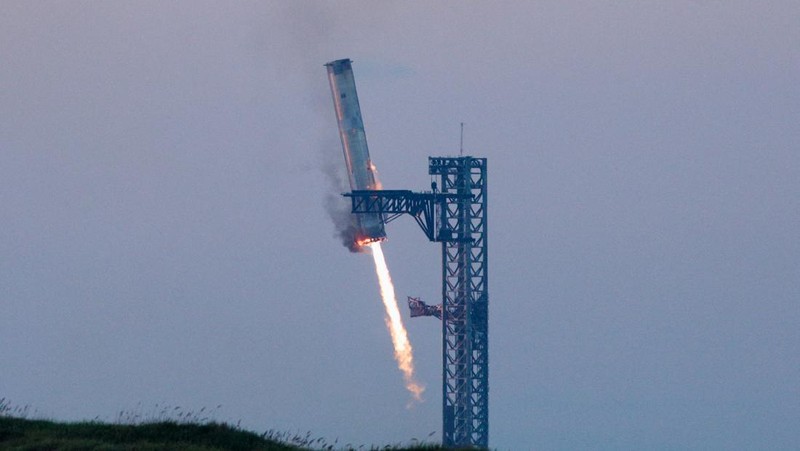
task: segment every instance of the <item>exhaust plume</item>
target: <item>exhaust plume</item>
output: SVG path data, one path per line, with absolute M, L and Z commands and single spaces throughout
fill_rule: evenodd
M 399 368 L 403 374 L 404 381 L 407 389 L 412 395 L 414 401 L 423 402 L 422 393 L 426 390 L 424 386 L 417 382 L 414 373 L 413 350 L 409 340 L 399 311 L 394 288 L 388 268 L 385 261 L 380 242 L 375 242 L 368 245 L 371 249 L 379 282 L 381 295 L 386 311 L 385 321 L 390 333 L 394 349 L 394 356 Z

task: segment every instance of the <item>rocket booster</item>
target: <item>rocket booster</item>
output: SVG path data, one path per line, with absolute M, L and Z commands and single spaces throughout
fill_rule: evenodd
M 350 59 L 342 59 L 326 63 L 327 71 L 333 99 L 351 190 L 379 190 L 380 186 L 375 172 L 375 168 L 370 159 L 351 63 Z M 361 245 L 386 239 L 383 215 L 376 213 L 368 213 L 355 215 L 358 222 L 358 232 L 355 238 L 357 243 Z

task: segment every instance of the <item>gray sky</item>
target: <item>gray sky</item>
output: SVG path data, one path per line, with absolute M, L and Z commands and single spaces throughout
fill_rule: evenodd
M 427 402 L 407 411 L 408 395 L 396 370 L 370 256 L 349 254 L 336 239 L 324 205 L 332 188 L 323 168 L 344 166 L 323 63 L 352 57 L 372 157 L 387 188 L 427 189 L 427 156 L 457 154 L 459 122 L 466 122 L 465 152 L 488 158 L 490 203 L 490 445 L 499 449 L 794 449 L 800 444 L 800 239 L 800 26 L 800 2 L 778 1 L 341 2 L 34 2 L 5 0 L 0 20 L 0 396 L 58 419 L 112 418 L 121 410 L 149 412 L 159 403 L 195 410 L 222 405 L 216 416 L 254 430 L 308 431 L 342 443 L 386 444 L 441 433 L 440 326 L 430 317 L 407 321 Z M 440 251 L 406 217 L 391 224 L 385 251 L 400 297 L 418 295 L 436 304 L 440 291 Z

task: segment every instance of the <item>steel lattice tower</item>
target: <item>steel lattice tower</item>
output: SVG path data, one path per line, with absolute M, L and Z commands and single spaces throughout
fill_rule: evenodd
M 430 240 L 442 243 L 442 323 L 443 377 L 442 382 L 443 404 L 443 445 L 449 447 L 488 447 L 488 310 L 486 158 L 465 157 L 429 157 L 429 174 L 438 176 L 438 187 L 434 183 L 432 192 L 414 192 L 406 190 L 358 190 L 345 194 L 352 199 L 352 214 L 381 214 L 387 223 L 404 214 L 412 215 Z
M 487 207 L 486 186 L 486 158 L 459 157 L 455 158 L 429 158 L 429 173 L 440 177 L 441 193 L 445 195 L 452 193 L 458 195 L 441 203 L 441 229 L 443 277 L 442 299 L 443 357 L 443 446 L 474 445 L 484 447 L 488 446 L 488 292 L 486 214 Z

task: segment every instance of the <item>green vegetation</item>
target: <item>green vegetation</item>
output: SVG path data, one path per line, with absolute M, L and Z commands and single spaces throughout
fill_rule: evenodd
M 18 451 L 76 451 L 80 450 L 115 451 L 151 451 L 184 450 L 190 451 L 243 450 L 295 451 L 308 450 L 349 450 L 435 451 L 445 449 L 437 445 L 415 444 L 411 446 L 357 446 L 350 444 L 327 443 L 323 438 L 315 438 L 309 433 L 305 435 L 268 431 L 260 435 L 229 424 L 212 422 L 202 415 L 181 413 L 178 409 L 163 409 L 155 415 L 141 415 L 122 412 L 113 424 L 96 421 L 67 423 L 27 418 L 28 408 L 12 408 L 0 398 L 0 449 Z
M 301 448 L 267 439 L 256 434 L 240 430 L 224 424 L 211 423 L 207 424 L 179 424 L 175 422 L 167 422 L 133 425 L 104 424 L 95 422 L 63 423 L 7 417 L 0 417 L 0 448 L 7 450 L 31 451 L 38 450 L 140 450 L 148 451 L 165 450 L 209 451 L 216 450 L 296 450 Z

